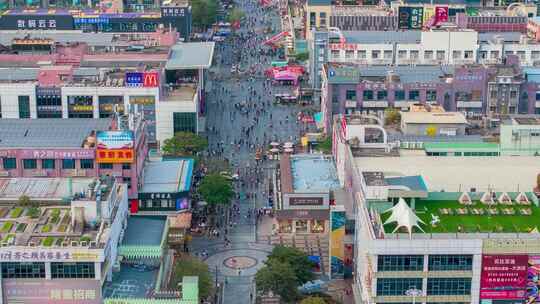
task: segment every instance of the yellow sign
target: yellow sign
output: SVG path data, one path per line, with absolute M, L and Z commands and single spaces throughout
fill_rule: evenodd
M 430 19 L 435 15 L 435 8 L 433 7 L 424 7 L 423 18 L 423 25 L 425 26 Z
M 76 112 L 93 111 L 93 106 L 91 105 L 74 105 L 70 107 L 72 108 L 71 109 Z
M 98 260 L 99 257 L 98 254 L 94 253 L 82 252 L 73 252 L 72 255 L 72 259 L 75 260 Z

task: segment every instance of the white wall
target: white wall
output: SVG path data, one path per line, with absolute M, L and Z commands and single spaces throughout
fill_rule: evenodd
M 29 82 L 27 83 L 10 83 L 0 84 L 0 96 L 1 110 L 2 118 L 14 118 L 18 119 L 19 118 L 18 96 L 24 96 L 26 95 L 30 97 L 30 104 L 31 118 L 37 118 L 36 106 L 35 91 L 36 84 Z
M 173 137 L 174 133 L 173 126 L 173 113 L 198 113 L 198 96 L 196 93 L 192 101 L 162 101 L 158 103 L 156 111 L 156 138 L 159 143 L 166 139 Z

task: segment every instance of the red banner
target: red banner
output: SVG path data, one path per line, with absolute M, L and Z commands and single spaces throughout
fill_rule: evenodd
M 441 22 L 447 22 L 448 20 L 448 7 L 437 6 L 436 8 L 435 6 L 435 24 L 439 24 Z
M 528 255 L 484 255 L 482 258 L 482 269 L 480 287 L 480 299 L 524 299 L 526 290 L 527 277 Z

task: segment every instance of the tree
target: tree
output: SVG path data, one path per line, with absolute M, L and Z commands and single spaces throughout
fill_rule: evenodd
M 208 140 L 194 133 L 190 132 L 178 132 L 171 138 L 165 140 L 162 149 L 164 154 L 170 156 L 192 156 L 197 153 L 206 149 L 208 145 Z
M 299 62 L 303 62 L 309 59 L 309 53 L 307 52 L 302 52 L 304 53 L 300 53 L 296 55 L 295 59 Z
M 217 173 L 213 173 L 205 176 L 202 181 L 198 189 L 200 196 L 208 203 L 214 205 L 224 204 L 228 204 L 233 197 L 234 193 L 231 181 L 221 175 Z
M 387 108 L 384 113 L 385 119 L 385 125 L 396 125 L 400 123 L 401 119 L 401 115 L 399 111 L 397 109 L 393 108 Z
M 299 303 L 302 304 L 327 304 L 327 303 L 324 299 L 320 297 L 315 297 L 311 296 L 304 299 Z
M 31 204 L 31 198 L 26 195 L 23 195 L 19 196 L 17 204 L 22 207 L 29 207 Z
M 201 29 L 205 29 L 209 26 L 216 22 L 216 18 L 218 5 L 216 0 L 191 0 L 192 12 L 192 20 L 193 24 Z
M 171 278 L 169 284 L 169 288 L 177 290 L 179 285 L 177 284 L 181 283 L 184 276 L 198 276 L 198 282 L 199 292 L 201 299 L 205 299 L 212 293 L 213 289 L 213 282 L 212 277 L 207 264 L 200 260 L 196 258 L 189 256 L 182 256 L 181 258 L 177 258 L 173 266 L 173 270 Z
M 255 278 L 257 289 L 265 293 L 271 291 L 281 297 L 281 299 L 287 303 L 293 302 L 298 296 L 296 277 L 293 271 L 288 263 L 284 263 L 276 260 L 268 260 L 265 266 L 257 272 Z
M 437 134 L 437 127 L 433 125 L 429 125 L 426 129 L 426 135 L 431 137 L 435 137 Z
M 313 280 L 315 276 L 312 271 L 312 270 L 316 265 L 308 259 L 308 256 L 303 252 L 295 248 L 283 246 L 275 246 L 268 257 L 268 261 L 276 261 L 288 264 L 295 274 L 297 285 L 301 285 L 309 281 Z
M 242 10 L 238 8 L 234 8 L 229 14 L 227 17 L 227 21 L 231 23 L 239 21 L 245 16 L 245 14 Z
M 323 152 L 328 154 L 331 153 L 332 149 L 332 138 L 331 136 L 327 136 L 318 141 L 317 148 L 317 149 Z

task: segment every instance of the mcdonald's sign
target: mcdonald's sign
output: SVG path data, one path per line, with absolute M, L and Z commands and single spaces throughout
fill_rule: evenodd
M 159 86 L 159 74 L 156 72 L 127 72 L 125 78 L 126 86 L 131 87 L 155 87 Z

